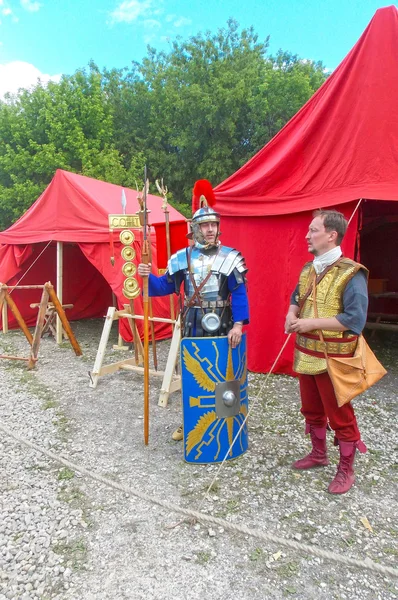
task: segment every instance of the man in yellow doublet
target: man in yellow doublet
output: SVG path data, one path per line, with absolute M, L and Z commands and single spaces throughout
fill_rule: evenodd
M 353 356 L 359 335 L 365 327 L 368 303 L 367 282 L 368 270 L 358 263 L 343 257 L 340 246 L 347 227 L 345 216 L 336 211 L 321 210 L 315 213 L 306 236 L 309 252 L 314 255 L 314 260 L 303 267 L 286 319 L 285 330 L 289 333 L 297 333 L 294 356 L 294 369 L 299 375 L 302 412 L 306 422 L 305 432 L 311 435 L 312 449 L 308 455 L 292 464 L 295 469 L 306 469 L 329 465 L 326 447 L 326 431 L 328 423 L 335 433 L 335 444 L 339 446 L 340 460 L 336 475 L 327 490 L 331 493 L 346 493 L 351 487 L 355 480 L 353 467 L 356 450 L 363 452 L 367 450 L 361 439 L 352 403 L 338 407 L 332 383 L 328 374 L 323 345 L 319 333 L 321 329 L 329 356 Z M 316 297 L 314 303 L 313 290 L 316 285 Z

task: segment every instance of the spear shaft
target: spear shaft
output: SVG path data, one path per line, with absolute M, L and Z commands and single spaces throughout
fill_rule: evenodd
M 145 445 L 148 445 L 149 437 L 149 317 L 149 304 L 148 281 L 148 275 L 143 278 L 143 285 L 144 331 L 144 441 Z M 142 264 L 149 264 L 149 248 L 147 236 L 147 169 L 145 164 L 144 171 L 143 212 L 143 236 L 142 259 Z
M 157 352 L 155 334 L 155 328 L 154 323 L 152 319 L 153 317 L 153 313 L 152 300 L 153 299 L 149 298 L 149 308 L 150 324 L 151 342 L 152 344 L 153 362 L 155 370 L 156 372 L 158 369 Z M 149 261 L 152 265 L 152 256 L 151 237 L 151 233 L 150 226 L 148 226 L 149 232 L 149 241 L 148 245 L 149 257 Z

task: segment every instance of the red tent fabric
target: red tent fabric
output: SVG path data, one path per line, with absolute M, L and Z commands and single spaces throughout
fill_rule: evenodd
M 39 284 L 49 280 L 56 284 L 56 241 L 64 242 L 64 265 L 63 304 L 72 303 L 75 307 L 67 313 L 70 320 L 82 318 L 101 316 L 112 303 L 112 290 L 120 304 L 129 302 L 122 294 L 123 284 L 121 246 L 115 233 L 115 266 L 110 265 L 110 256 L 108 214 L 120 214 L 122 210 L 121 201 L 122 187 L 61 170 L 57 170 L 53 179 L 41 196 L 15 224 L 0 234 L 0 281 L 14 286 L 23 275 L 22 285 Z M 148 194 L 149 222 L 152 228 L 151 237 L 154 270 L 166 268 L 166 244 L 162 198 Z M 187 220 L 176 210 L 169 206 L 172 253 L 186 244 Z M 40 292 L 15 290 L 12 295 L 29 326 L 35 323 L 37 312 L 28 305 L 40 301 Z M 127 204 L 125 213 L 136 213 L 139 208 L 136 191 L 124 188 Z M 155 315 L 168 317 L 170 313 L 169 300 L 162 298 L 153 300 Z M 170 327 L 157 323 L 156 332 L 158 339 L 170 335 Z M 137 232 L 134 244 L 137 263 L 141 255 L 141 233 Z M 121 330 L 124 339 L 131 340 L 130 329 L 122 319 Z M 142 300 L 140 296 L 134 301 L 136 314 L 142 314 Z M 16 323 L 10 315 L 10 328 L 15 327 Z
M 249 330 L 249 369 L 256 371 L 269 371 L 285 339 L 283 325 L 291 291 L 295 286 L 300 268 L 309 257 L 304 239 L 313 209 L 333 207 L 350 217 L 359 198 L 389 201 L 398 200 L 398 54 L 398 12 L 394 5 L 377 11 L 360 39 L 334 72 L 314 95 L 274 138 L 245 165 L 215 189 L 216 209 L 222 214 L 223 243 L 236 246 L 245 254 L 249 268 L 249 290 L 252 326 Z M 362 215 L 361 209 L 352 220 L 343 247 L 346 255 L 353 257 Z M 276 371 L 291 373 L 292 342 L 282 355 Z

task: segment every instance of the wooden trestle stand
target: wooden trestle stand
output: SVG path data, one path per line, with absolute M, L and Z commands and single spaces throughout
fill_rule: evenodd
M 106 317 L 93 369 L 90 374 L 90 388 L 96 388 L 100 377 L 109 374 L 122 370 L 132 371 L 142 375 L 144 373 L 143 362 L 143 351 L 142 344 L 135 323 L 136 320 L 143 320 L 144 316 L 132 314 L 131 309 L 129 305 L 124 305 L 124 310 L 118 310 L 114 307 L 109 307 Z M 174 329 L 165 370 L 160 372 L 150 368 L 149 374 L 152 376 L 162 377 L 162 385 L 158 403 L 158 406 L 167 407 L 169 395 L 173 392 L 181 389 L 181 377 L 175 374 L 175 369 L 178 357 L 180 338 L 180 320 L 176 320 L 165 318 L 149 317 L 149 321 L 167 323 L 174 325 Z M 103 365 L 106 350 L 113 322 L 122 318 L 128 318 L 132 333 L 134 346 L 138 351 L 138 357 L 128 358 L 111 364 Z
M 81 355 L 82 351 L 74 335 L 62 306 L 51 283 L 49 281 L 43 285 L 12 286 L 10 287 L 4 284 L 0 284 L 0 312 L 2 309 L 3 321 L 3 330 L 5 334 L 8 330 L 7 311 L 6 306 L 8 306 L 14 315 L 19 326 L 25 335 L 31 347 L 30 353 L 30 357 L 21 357 L 5 355 L 0 355 L 0 358 L 26 361 L 28 369 L 33 369 L 37 361 L 41 337 L 50 300 L 61 321 L 63 327 L 76 355 Z M 26 324 L 16 304 L 12 298 L 9 292 L 15 289 L 42 289 L 42 295 L 40 303 L 38 305 L 38 312 L 35 330 L 33 336 Z

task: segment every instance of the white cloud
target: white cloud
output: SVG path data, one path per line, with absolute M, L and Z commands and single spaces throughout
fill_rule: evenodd
M 4 16 L 8 16 L 8 15 L 12 14 L 12 10 L 10 8 L 6 7 L 7 8 L 3 8 L 2 11 L 1 11 Z
M 111 19 L 113 23 L 117 23 L 122 22 L 131 23 L 136 20 L 141 16 L 147 16 L 152 14 L 151 8 L 152 0 L 125 0 L 119 4 L 119 5 L 111 14 Z
M 178 28 L 181 27 L 189 25 L 192 23 L 192 20 L 188 18 L 183 17 L 179 17 L 173 22 L 174 26 Z
M 36 1 L 32 0 L 20 0 L 21 6 L 26 10 L 30 12 L 38 12 L 41 7 L 43 5 Z
M 161 28 L 161 24 L 160 22 L 153 19 L 148 19 L 143 22 L 145 28 L 148 29 L 152 29 L 152 30 Z
M 61 76 L 60 74 L 54 75 L 43 74 L 33 65 L 29 63 L 20 61 L 15 61 L 5 64 L 0 64 L 0 99 L 8 92 L 16 94 L 19 88 L 30 88 L 36 85 L 39 78 L 42 83 L 47 83 L 50 81 L 59 81 Z

